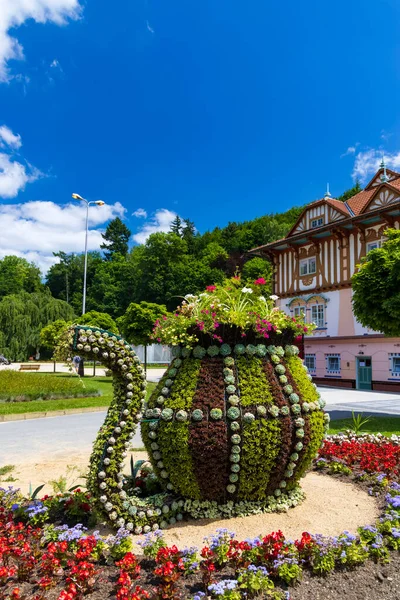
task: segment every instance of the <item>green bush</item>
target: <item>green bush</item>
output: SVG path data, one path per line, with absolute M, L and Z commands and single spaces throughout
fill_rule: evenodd
M 38 400 L 46 400 L 66 398 L 91 397 L 100 395 L 100 391 L 92 385 L 87 386 L 81 379 L 76 376 L 60 376 L 49 374 L 27 373 L 23 373 L 11 370 L 0 371 L 0 402 L 18 402 Z

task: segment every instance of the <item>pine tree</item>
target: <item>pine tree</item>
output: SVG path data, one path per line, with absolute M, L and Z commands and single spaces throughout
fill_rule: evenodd
M 171 225 L 170 232 L 174 233 L 180 236 L 181 238 L 182 232 L 182 221 L 178 214 L 172 222 Z
M 101 249 L 105 251 L 105 256 L 106 260 L 111 260 L 117 254 L 124 256 L 126 256 L 128 252 L 128 243 L 132 232 L 129 229 L 118 216 L 108 224 L 105 234 L 101 234 L 106 243 L 100 245 Z

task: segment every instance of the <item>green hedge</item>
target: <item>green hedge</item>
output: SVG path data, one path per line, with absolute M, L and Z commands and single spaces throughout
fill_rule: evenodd
M 46 400 L 68 398 L 92 397 L 101 395 L 100 391 L 92 384 L 87 385 L 84 381 L 76 376 L 61 376 L 49 374 L 26 373 L 10 370 L 0 371 L 0 402 L 17 402 L 39 400 Z

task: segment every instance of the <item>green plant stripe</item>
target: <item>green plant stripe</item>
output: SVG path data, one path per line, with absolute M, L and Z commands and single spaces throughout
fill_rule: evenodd
M 187 422 L 183 423 L 160 422 L 157 432 L 157 441 L 160 445 L 164 467 L 168 474 L 169 480 L 175 489 L 186 498 L 195 499 L 201 499 L 200 490 L 194 474 L 192 457 L 189 445 L 189 425 Z
M 170 394 L 166 399 L 164 406 L 166 408 L 190 410 L 192 406 L 193 399 L 196 389 L 201 366 L 201 362 L 199 359 L 191 358 L 185 358 L 173 381 Z
M 298 465 L 294 472 L 291 482 L 298 482 L 301 477 L 303 477 L 310 466 L 320 447 L 324 436 L 324 413 L 321 411 L 316 411 L 306 417 L 305 420 L 308 425 L 307 430 L 305 428 L 305 438 L 309 436 L 308 444 L 304 441 L 304 449 L 299 458 Z M 287 486 L 291 489 L 292 486 Z
M 238 378 L 238 383 L 240 394 L 240 406 L 246 407 L 256 404 L 254 403 L 267 405 L 273 403 L 273 399 L 266 375 L 263 369 L 262 359 L 254 357 L 249 358 L 241 356 L 236 359 L 236 363 Z
M 239 496 L 246 496 L 255 500 L 265 500 L 267 497 L 267 489 L 273 467 L 276 463 L 276 460 L 279 453 L 281 440 L 281 428 L 278 420 L 270 421 L 263 419 L 262 420 L 243 425 L 242 436 L 243 439 L 240 464 L 241 468 L 239 482 Z
M 301 359 L 296 356 L 286 357 L 286 364 L 299 391 L 300 403 L 307 402 L 307 403 L 314 402 L 318 402 L 318 393 L 312 382 L 308 377 L 302 363 Z

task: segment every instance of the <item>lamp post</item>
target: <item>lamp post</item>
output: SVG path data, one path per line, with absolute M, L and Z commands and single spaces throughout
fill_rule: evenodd
M 76 200 L 81 201 L 86 203 L 86 220 L 85 243 L 84 271 L 83 293 L 82 314 L 83 316 L 86 311 L 86 294 L 87 272 L 87 254 L 88 232 L 88 226 L 89 206 L 93 204 L 99 206 L 103 206 L 105 203 L 101 200 L 89 201 L 79 195 L 80 194 L 73 193 L 72 198 Z

